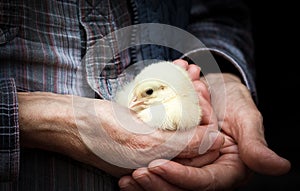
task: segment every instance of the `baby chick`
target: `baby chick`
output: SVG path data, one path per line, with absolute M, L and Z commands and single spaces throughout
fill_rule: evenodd
M 197 126 L 200 122 L 202 115 L 202 111 L 199 105 L 198 97 L 191 80 L 186 70 L 183 68 L 174 64 L 170 61 L 160 61 L 146 67 L 135 77 L 133 81 L 125 85 L 117 92 L 115 101 L 118 103 L 135 111 L 138 117 L 150 126 L 156 128 L 166 130 L 185 130 Z

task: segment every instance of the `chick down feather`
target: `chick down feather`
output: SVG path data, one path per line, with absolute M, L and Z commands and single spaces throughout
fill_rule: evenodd
M 117 91 L 115 101 L 119 104 L 129 108 L 136 112 L 137 116 L 151 127 L 164 130 L 184 130 L 192 128 L 200 124 L 202 113 L 197 93 L 194 88 L 191 80 L 186 70 L 180 66 L 175 65 L 170 61 L 159 61 L 144 68 L 134 79 L 134 80 L 126 84 L 120 89 Z

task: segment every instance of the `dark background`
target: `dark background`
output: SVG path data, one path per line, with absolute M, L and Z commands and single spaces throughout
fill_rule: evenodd
M 300 64 L 298 59 L 299 55 L 299 37 L 300 33 L 298 28 L 300 23 L 296 18 L 300 11 L 295 4 L 287 1 L 276 3 L 277 1 L 258 1 L 245 0 L 250 7 L 252 19 L 253 32 L 255 43 L 255 61 L 257 72 L 257 88 L 259 100 L 258 106 L 263 116 L 266 139 L 270 148 L 278 154 L 291 161 L 292 169 L 288 174 L 281 176 L 267 176 L 256 174 L 249 184 L 242 189 L 248 191 L 273 190 L 296 191 L 300 190 L 300 139 L 298 135 L 300 115 L 299 93 L 300 83 L 299 77 L 300 73 L 296 67 Z

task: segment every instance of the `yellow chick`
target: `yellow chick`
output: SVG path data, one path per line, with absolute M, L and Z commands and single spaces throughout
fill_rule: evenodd
M 202 115 L 202 111 L 199 105 L 198 95 L 194 88 L 191 80 L 186 70 L 181 67 L 174 64 L 170 61 L 159 61 L 161 62 L 154 63 L 146 67 L 135 77 L 133 81 L 125 85 L 117 92 L 115 101 L 120 104 L 136 112 L 138 117 L 151 127 L 166 130 L 185 130 L 199 125 Z

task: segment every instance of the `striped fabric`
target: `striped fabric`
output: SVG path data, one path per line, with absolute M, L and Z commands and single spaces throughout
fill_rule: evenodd
M 132 0 L 18 0 L 0 0 L 0 113 L 0 182 L 0 191 L 89 191 L 102 191 L 118 190 L 117 179 L 100 170 L 73 160 L 60 154 L 37 150 L 19 148 L 17 91 L 37 91 L 52 92 L 62 94 L 71 94 L 93 98 L 111 99 L 115 92 L 116 88 L 127 79 L 122 72 L 127 66 L 145 59 L 176 59 L 179 55 L 166 48 L 153 45 L 143 45 L 119 52 L 117 39 L 113 37 L 105 44 L 97 50 L 97 56 L 92 58 L 85 62 L 85 55 L 97 42 L 101 38 L 115 30 L 132 24 L 157 22 L 176 26 L 190 31 L 205 43 L 210 51 L 222 58 L 222 63 L 231 65 L 230 69 L 224 70 L 238 73 L 255 97 L 255 87 L 252 60 L 252 42 L 249 33 L 247 13 L 242 11 L 239 0 L 207 0 L 197 1 L 191 5 L 191 1 L 173 0 L 156 1 Z M 105 47 L 111 48 L 114 56 L 108 56 Z M 193 14 L 190 19 L 189 14 L 190 7 Z M 222 16 L 217 13 L 224 9 Z
M 19 145 L 18 112 L 18 107 L 15 93 L 16 91 L 13 78 L 6 80 L 0 80 L 0 129 L 0 181 L 5 181 L 17 178 L 19 171 Z
M 17 0 L 13 1 L 7 0 L 7 2 L 0 3 L 2 7 L 0 12 L 1 30 L 8 33 L 12 26 L 13 26 L 17 32 L 1 42 L 5 45 L 0 53 L 1 62 L 5 63 L 5 67 L 0 67 L 0 72 L 2 77 L 15 79 L 18 91 L 42 91 L 78 95 L 88 97 L 94 97 L 94 93 L 87 83 L 85 66 L 81 62 L 87 48 L 93 45 L 95 41 L 116 29 L 130 24 L 129 15 L 127 11 L 126 2 L 120 3 L 113 9 L 111 8 L 108 0 L 90 1 L 78 1 L 74 0 L 66 1 L 33 1 L 21 3 Z M 117 55 L 112 62 L 118 65 L 118 71 L 114 70 L 108 70 L 121 73 L 122 68 L 131 61 L 127 52 L 122 54 L 124 66 L 120 62 L 121 56 Z M 106 83 L 101 81 L 99 86 L 103 94 L 107 93 L 105 88 Z M 108 58 L 105 58 L 105 53 L 100 51 L 105 59 L 101 60 L 104 64 L 108 62 Z M 91 63 L 95 69 L 99 68 L 101 63 Z M 113 14 L 117 15 L 116 11 L 120 12 L 121 17 L 114 19 Z M 112 45 L 116 41 L 112 39 Z M 115 24 L 123 24 L 118 26 Z M 102 96 L 108 97 L 106 94 Z M 123 21 L 124 19 L 128 22 Z
M 20 166 L 20 171 L 18 171 L 19 163 L 19 154 L 17 124 L 7 123 L 8 120 L 12 121 L 17 118 L 16 97 L 13 87 L 18 91 L 36 91 L 53 92 L 61 94 L 71 94 L 94 98 L 96 94 L 87 82 L 86 66 L 81 63 L 88 47 L 93 45 L 97 39 L 116 29 L 131 24 L 126 1 L 121 1 L 112 8 L 112 4 L 107 0 L 90 1 L 76 0 L 61 1 L 55 0 L 44 1 L 36 0 L 25 1 L 13 0 L 0 0 L 0 56 L 1 60 L 0 69 L 0 79 L 14 79 L 14 84 L 7 80 L 2 80 L 1 97 L 1 113 L 1 129 L 0 133 L 1 151 L 0 175 L 2 180 L 14 180 L 19 173 L 19 180 L 0 184 L 0 191 L 11 190 L 44 190 L 68 190 L 72 191 L 93 190 L 118 190 L 117 179 L 99 170 L 57 154 L 35 150 L 27 150 L 21 149 Z M 120 68 L 115 72 L 120 72 L 122 66 L 130 62 L 129 54 L 124 51 L 121 55 L 117 55 L 113 63 L 117 63 Z M 104 94 L 99 96 L 109 98 L 108 91 L 110 84 L 106 81 L 99 81 L 98 92 Z M 96 62 L 94 71 L 99 67 Z M 112 38 L 111 43 L 115 43 Z M 11 112 L 9 116 L 5 114 Z M 116 17 L 113 15 L 121 15 Z

